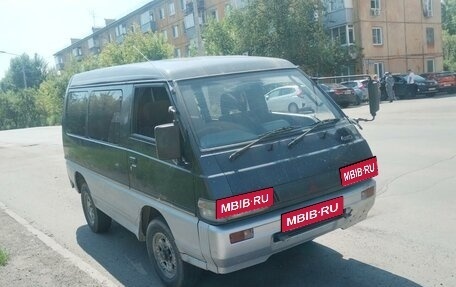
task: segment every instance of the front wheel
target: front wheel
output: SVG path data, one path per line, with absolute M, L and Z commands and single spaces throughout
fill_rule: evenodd
M 155 270 L 164 284 L 169 287 L 181 287 L 185 286 L 189 287 L 194 285 L 199 277 L 200 269 L 197 268 L 183 261 L 181 257 L 169 227 L 162 220 L 155 219 L 150 222 L 147 229 L 146 238 L 146 242 L 148 254 Z
M 111 225 L 112 219 L 107 215 L 100 210 L 96 208 L 92 198 L 90 192 L 88 185 L 84 182 L 81 186 L 81 200 L 84 213 L 87 222 L 91 230 L 96 233 L 102 233 L 108 231 Z

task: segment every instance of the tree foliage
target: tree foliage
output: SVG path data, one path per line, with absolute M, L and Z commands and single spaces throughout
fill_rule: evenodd
M 6 73 L 4 78 L 1 82 L 1 86 L 3 91 L 10 90 L 15 90 L 27 88 L 36 88 L 45 80 L 47 73 L 47 65 L 43 58 L 35 54 L 33 58 L 31 58 L 26 54 L 13 58 L 10 62 L 10 67 Z
M 99 65 L 102 67 L 147 61 L 145 60 L 158 60 L 171 57 L 173 52 L 173 46 L 167 43 L 163 36 L 158 33 L 151 33 L 143 34 L 139 29 L 135 29 L 140 32 L 132 32 L 126 35 L 123 42 L 119 44 L 113 42 L 104 47 L 99 57 Z
M 205 28 L 203 34 L 207 53 L 212 55 L 229 54 L 244 54 L 285 58 L 296 64 L 304 67 L 307 72 L 316 75 L 330 75 L 339 74 L 341 66 L 349 63 L 350 59 L 346 49 L 331 41 L 323 26 L 321 14 L 324 9 L 320 0 L 285 0 L 281 1 L 267 0 L 253 0 L 247 8 L 233 11 L 220 22 L 211 21 Z
M 66 66 L 64 71 L 47 70 L 45 62 L 36 55 L 32 60 L 26 55 L 13 59 L 10 67 L 1 83 L 0 98 L 0 129 L 7 129 L 60 124 L 63 110 L 63 102 L 66 89 L 69 81 L 74 74 L 102 67 L 145 61 L 144 56 L 151 60 L 156 60 L 171 57 L 173 49 L 158 33 L 142 33 L 137 28 L 138 32 L 133 32 L 126 35 L 123 42 L 119 44 L 113 43 L 104 48 L 99 55 L 88 57 L 81 61 L 74 59 Z M 27 89 L 24 89 L 22 69 L 24 63 L 27 79 Z
M 443 43 L 444 70 L 456 71 L 456 0 L 446 0 L 442 6 L 442 13 Z

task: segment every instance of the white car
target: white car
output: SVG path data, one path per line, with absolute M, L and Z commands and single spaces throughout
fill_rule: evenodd
M 306 110 L 311 107 L 306 106 L 309 102 L 305 98 L 303 91 L 299 86 L 295 85 L 285 86 L 279 87 L 267 93 L 265 96 L 266 101 L 270 111 L 275 112 L 284 112 L 297 113 Z

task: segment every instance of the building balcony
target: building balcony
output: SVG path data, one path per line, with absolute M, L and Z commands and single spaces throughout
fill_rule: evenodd
M 146 23 L 142 25 L 141 26 L 141 30 L 143 33 L 152 32 L 156 32 L 157 30 L 157 23 L 155 21 L 151 21 L 151 22 Z
M 193 13 L 193 1 L 191 1 L 186 4 L 185 15 L 188 15 Z M 205 10 L 205 5 L 204 0 L 197 0 L 198 11 L 200 12 Z

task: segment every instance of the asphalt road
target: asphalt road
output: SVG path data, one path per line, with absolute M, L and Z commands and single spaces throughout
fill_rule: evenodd
M 415 99 L 382 104 L 377 119 L 373 122 L 363 124 L 363 134 L 368 140 L 374 153 L 378 159 L 379 168 L 377 201 L 367 220 L 347 230 L 339 230 L 270 258 L 266 263 L 226 275 L 216 275 L 205 271 L 197 286 L 419 286 L 456 286 L 456 96 L 441 95 L 434 98 Z M 162 286 L 148 262 L 145 244 L 137 241 L 135 236 L 117 224 L 106 235 L 97 235 L 90 232 L 83 217 L 79 196 L 69 185 L 63 158 L 59 126 L 0 132 L 0 202 L 19 215 L 107 277 L 116 284 L 128 286 Z M 344 109 L 352 117 L 368 117 L 368 106 Z

